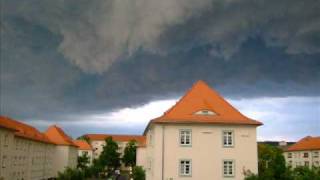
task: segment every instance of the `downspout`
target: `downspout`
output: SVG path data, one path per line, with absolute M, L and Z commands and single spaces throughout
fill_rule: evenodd
M 165 128 L 163 124 L 162 129 L 162 172 L 161 170 L 162 174 L 162 180 L 164 180 L 164 159 L 165 149 L 164 144 L 165 146 L 164 140 L 165 136 L 164 131 L 165 133 Z

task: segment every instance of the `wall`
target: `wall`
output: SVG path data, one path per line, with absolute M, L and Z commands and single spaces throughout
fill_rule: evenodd
M 12 150 L 14 145 L 14 134 L 13 132 L 6 129 L 0 127 L 0 178 L 9 179 L 10 175 L 11 165 Z
M 136 153 L 136 163 L 139 167 L 140 166 L 146 167 L 147 163 L 146 164 L 147 153 L 146 155 L 147 151 L 147 148 L 145 147 L 138 147 Z
M 235 177 L 231 178 L 224 178 L 229 180 L 236 179 L 243 179 L 243 169 L 250 169 L 252 172 L 257 173 L 257 154 L 256 131 L 256 126 L 232 126 L 210 125 L 153 125 L 147 134 L 146 171 L 147 180 L 162 180 L 162 169 L 163 167 L 163 179 L 167 180 L 190 179 L 198 180 L 199 179 L 224 179 L 223 174 L 222 163 L 224 159 L 231 159 L 235 161 Z M 192 177 L 179 177 L 179 159 L 192 159 Z M 181 147 L 179 143 L 179 129 L 192 129 L 192 147 Z M 235 146 L 232 148 L 224 148 L 222 142 L 222 130 L 233 130 L 235 135 Z M 162 151 L 164 155 L 164 164 L 162 165 Z M 164 138 L 164 147 L 162 147 L 162 138 Z
M 54 173 L 52 168 L 53 154 L 56 145 L 49 144 L 15 136 L 13 132 L 5 130 L 0 128 L 0 177 L 7 179 L 22 179 L 26 180 L 41 179 L 47 179 L 53 177 Z
M 307 150 L 305 151 L 300 151 L 284 152 L 283 154 L 285 158 L 287 165 L 292 167 L 294 168 L 298 166 L 306 166 L 305 162 L 309 162 L 309 163 L 308 167 L 311 168 L 312 166 L 316 166 L 320 167 L 320 150 Z M 308 153 L 309 154 L 307 158 L 304 157 L 304 153 Z M 288 155 L 288 154 L 291 153 L 292 155 L 290 159 Z M 315 153 L 316 152 L 318 152 L 318 156 L 316 158 Z

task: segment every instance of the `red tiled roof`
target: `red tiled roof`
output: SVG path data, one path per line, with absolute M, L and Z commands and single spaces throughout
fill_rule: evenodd
M 88 142 L 84 140 L 75 140 L 72 142 L 78 146 L 80 150 L 92 150 L 92 148 L 90 144 L 88 144 Z
M 320 150 L 320 137 L 314 137 L 308 136 L 298 141 L 298 142 L 291 146 L 286 149 L 285 151 L 294 151 L 311 150 Z
M 29 125 L 23 123 L 4 116 L 0 116 L 0 126 L 3 127 L 17 131 L 13 133 L 16 135 L 15 136 L 32 140 L 37 141 L 39 141 L 47 143 L 51 143 L 53 144 L 46 136 L 35 128 Z
M 89 138 L 90 141 L 94 140 L 99 141 L 103 141 L 107 138 L 111 136 L 114 141 L 123 142 L 130 142 L 128 141 L 133 140 L 137 141 L 137 143 L 141 145 L 141 144 L 145 144 L 145 136 L 137 135 L 120 135 L 102 134 L 86 134 L 85 137 Z
M 147 127 L 152 123 L 202 123 L 223 124 L 254 125 L 258 126 L 263 124 L 261 122 L 251 119 L 247 117 L 242 114 L 230 104 L 225 100 L 214 90 L 208 86 L 205 82 L 200 80 L 201 81 L 196 82 L 190 90 L 172 107 L 161 116 L 157 118 L 152 120 Z M 214 115 L 199 115 L 195 113 L 202 110 L 208 110 L 214 112 Z
M 74 146 L 78 147 L 73 141 L 71 137 L 70 138 L 67 134 L 66 135 L 62 129 L 55 125 L 53 125 L 48 128 L 45 133 L 48 138 L 53 142 L 58 145 L 63 145 Z

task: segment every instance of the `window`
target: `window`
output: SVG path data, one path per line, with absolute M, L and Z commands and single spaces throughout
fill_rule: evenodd
M 6 168 L 6 163 L 7 159 L 6 161 L 7 156 L 3 156 L 2 159 L 2 168 Z
M 318 167 L 319 165 L 319 161 L 315 161 L 314 164 L 314 166 Z
M 4 139 L 4 146 L 7 147 L 8 147 L 9 141 L 9 135 L 7 134 L 5 134 Z
M 305 160 L 304 165 L 308 167 L 309 165 L 309 161 L 306 161 Z
M 150 146 L 151 145 L 153 144 L 153 136 L 152 135 L 153 131 L 149 130 L 149 134 L 148 132 L 149 136 L 149 139 L 148 137 L 149 141 L 148 140 Z
M 303 157 L 306 158 L 310 157 L 309 156 L 309 153 L 304 153 Z
M 232 147 L 234 145 L 233 136 L 233 131 L 223 131 L 223 146 L 226 147 Z
M 84 151 L 83 150 L 82 155 L 88 155 L 88 151 Z
M 288 163 L 289 166 L 292 166 L 292 162 L 291 159 Z
M 190 134 L 192 134 L 191 130 L 180 130 L 180 145 L 191 146 L 191 141 L 192 135 Z
M 225 177 L 230 177 L 234 176 L 235 172 L 234 171 L 234 161 L 232 160 L 224 160 L 223 163 L 223 173 Z
M 194 114 L 197 115 L 215 115 L 215 113 L 209 110 L 201 110 L 199 111 L 198 111 Z
M 288 153 L 288 158 L 292 158 L 292 153 Z
M 191 160 L 180 160 L 180 176 L 191 176 L 192 169 Z
M 319 152 L 315 151 L 317 152 L 313 152 L 313 156 L 314 158 L 318 158 L 319 156 Z

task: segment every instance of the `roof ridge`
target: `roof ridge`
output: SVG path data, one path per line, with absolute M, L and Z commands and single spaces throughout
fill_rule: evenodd
M 197 84 L 201 83 L 205 84 L 205 82 L 201 80 L 199 80 L 193 84 L 192 87 L 187 90 L 185 94 L 184 92 L 184 95 L 174 104 L 176 105 L 174 105 L 169 109 L 162 114 L 167 114 L 171 112 L 174 108 L 175 107 L 182 102 L 183 98 L 184 100 L 186 96 L 189 95 L 196 86 Z

